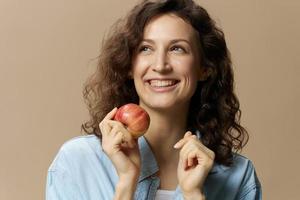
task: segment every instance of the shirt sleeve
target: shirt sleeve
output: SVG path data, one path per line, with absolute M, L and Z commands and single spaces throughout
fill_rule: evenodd
M 71 163 L 67 158 L 65 150 L 61 148 L 52 163 L 48 170 L 46 185 L 46 200 L 84 200 L 84 199 L 80 192 L 80 189 L 73 176 L 74 176 L 71 171 L 72 167 L 71 168 Z
M 245 173 L 244 182 L 242 186 L 239 195 L 238 200 L 262 200 L 262 194 L 261 185 L 257 177 L 253 164 L 249 161 L 246 174 Z
M 259 186 L 253 185 L 250 189 L 249 187 L 247 193 L 243 194 L 245 195 L 241 197 L 240 200 L 262 200 L 262 196 L 261 187 Z
M 70 175 L 65 171 L 59 170 L 49 170 L 48 173 L 47 177 L 46 190 L 46 200 L 79 200 L 83 199 L 79 192 L 79 189 L 72 179 Z

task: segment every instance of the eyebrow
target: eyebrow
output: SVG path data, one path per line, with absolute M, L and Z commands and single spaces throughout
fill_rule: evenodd
M 169 42 L 172 44 L 179 42 L 184 42 L 190 45 L 191 47 L 191 44 L 188 40 L 184 39 L 174 39 Z M 150 39 L 144 39 L 140 42 L 148 42 L 154 44 L 155 43 L 154 40 Z

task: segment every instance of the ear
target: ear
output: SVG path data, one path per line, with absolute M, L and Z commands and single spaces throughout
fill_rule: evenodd
M 208 79 L 211 74 L 211 69 L 206 67 L 201 67 L 198 74 L 198 81 L 204 81 Z

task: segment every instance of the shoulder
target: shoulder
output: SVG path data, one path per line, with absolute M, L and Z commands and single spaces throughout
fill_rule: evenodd
M 212 170 L 212 173 L 231 173 L 238 174 L 254 170 L 254 167 L 252 161 L 247 158 L 246 157 L 239 154 L 234 153 L 233 156 L 232 164 L 230 166 L 226 166 L 221 164 L 215 163 Z
M 238 195 L 239 199 L 262 199 L 262 195 L 261 186 L 260 182 L 257 176 L 255 168 L 252 162 L 247 158 L 241 155 L 237 154 L 234 155 L 233 163 L 233 167 L 236 168 L 236 173 L 239 175 L 241 179 L 240 184 Z
M 101 198 L 102 194 L 107 194 L 108 198 L 112 199 L 114 186 L 118 179 L 116 171 L 113 165 L 102 149 L 100 139 L 93 135 L 89 135 L 85 136 L 80 136 L 69 140 L 62 145 L 48 170 L 46 192 L 47 199 L 85 199 L 85 196 L 94 199 Z
M 250 160 L 246 157 L 238 154 L 234 154 L 233 159 L 233 163 L 232 167 L 235 168 L 235 172 L 236 170 L 238 174 L 240 172 L 241 176 L 242 174 L 244 178 L 244 180 L 250 180 L 254 183 L 252 184 L 256 184 L 260 185 L 256 174 L 255 168 L 251 160 Z
M 243 177 L 244 181 L 249 181 L 253 184 L 260 185 L 256 174 L 255 168 L 251 160 L 250 160 L 246 157 L 239 154 L 234 154 L 233 157 L 233 163 L 231 167 L 234 169 L 235 173 L 239 174 Z
M 79 136 L 71 139 L 67 141 L 62 145 L 57 154 L 55 158 L 49 168 L 50 172 L 52 170 L 57 170 L 55 169 L 60 168 L 62 169 L 67 167 L 65 166 L 73 166 L 78 163 L 84 163 L 84 161 L 88 161 L 88 160 L 100 158 L 102 157 L 104 153 L 102 150 L 100 139 L 94 135 L 88 135 L 84 136 Z
M 223 165 L 215 163 L 207 179 L 206 183 L 207 195 L 213 199 L 262 199 L 259 197 L 261 194 L 261 186 L 256 174 L 255 169 L 253 163 L 249 159 L 244 156 L 235 153 L 233 156 L 233 161 L 232 165 L 228 166 Z M 249 198 L 253 196 L 256 198 Z
M 234 153 L 233 156 L 233 162 L 231 167 L 237 170 L 251 171 L 254 170 L 254 166 L 251 160 L 244 156 L 239 154 Z
M 236 188 L 239 188 L 238 192 L 238 196 L 242 199 L 242 197 L 245 197 L 253 194 L 257 196 L 261 195 L 261 185 L 257 176 L 255 168 L 251 160 L 244 156 L 239 154 L 234 153 L 233 156 L 233 162 L 231 166 L 227 167 L 223 166 L 224 172 L 230 177 L 231 183 L 232 185 L 236 185 Z
M 60 150 L 63 151 L 70 152 L 68 153 L 77 152 L 83 152 L 83 154 L 86 150 L 93 150 L 99 149 L 102 150 L 100 143 L 100 141 L 98 137 L 94 135 L 86 135 L 84 136 L 78 136 L 67 141 L 63 144 Z M 85 151 L 81 151 L 84 150 L 85 150 Z
M 236 153 L 234 153 L 233 156 L 233 162 L 231 166 L 221 166 L 225 172 L 229 173 L 232 176 L 237 176 L 235 177 L 241 179 L 241 181 L 245 183 L 245 182 L 250 181 L 254 183 L 258 183 L 257 177 L 256 175 L 255 168 L 251 160 L 244 156 Z

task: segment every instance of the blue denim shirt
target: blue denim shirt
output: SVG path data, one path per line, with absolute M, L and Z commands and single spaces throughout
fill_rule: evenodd
M 118 181 L 116 170 L 112 163 L 102 149 L 99 139 L 93 135 L 75 137 L 63 145 L 49 168 L 48 172 L 46 188 L 46 200 L 112 200 L 115 192 L 115 186 Z M 261 188 L 252 163 L 246 158 L 235 153 L 233 166 L 228 167 L 216 164 L 215 163 L 207 178 L 203 189 L 207 200 L 261 200 Z M 152 152 L 145 138 L 141 136 L 138 141 L 141 154 L 142 164 L 140 175 L 135 194 L 134 199 L 139 200 L 150 200 L 154 199 L 157 190 L 160 184 L 160 180 L 155 175 L 159 168 Z M 183 200 L 182 193 L 178 185 L 173 198 L 175 200 Z

